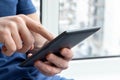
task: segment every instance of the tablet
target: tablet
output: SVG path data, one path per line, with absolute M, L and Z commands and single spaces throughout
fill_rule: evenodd
M 41 48 L 38 52 L 34 54 L 23 62 L 19 64 L 21 65 L 20 66 L 26 67 L 24 66 L 29 66 L 33 65 L 34 61 L 38 60 L 45 61 L 46 61 L 46 58 L 45 58 L 49 53 L 53 53 L 58 56 L 60 57 L 64 57 L 61 55 L 60 54 L 60 49 L 64 48 L 68 48 L 70 49 L 85 39 L 100 29 L 100 27 L 96 27 L 94 28 L 90 28 L 79 30 L 69 31 L 65 31 L 58 36 L 46 45 Z

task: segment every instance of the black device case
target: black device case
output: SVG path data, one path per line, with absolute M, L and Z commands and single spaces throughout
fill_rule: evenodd
M 39 59 L 43 61 L 46 61 L 46 58 L 45 58 L 48 53 L 53 53 L 58 56 L 62 57 L 64 56 L 61 56 L 59 51 L 61 50 L 59 49 L 66 48 L 71 48 L 75 46 L 77 44 L 85 39 L 89 36 L 94 33 L 100 29 L 100 27 L 96 27 L 98 28 L 92 28 L 80 30 L 74 31 L 65 31 L 62 33 L 57 37 L 46 45 L 41 48 L 38 52 L 29 58 L 25 60 L 25 61 L 20 64 L 20 66 L 28 66 L 33 65 L 34 61 L 38 60 Z

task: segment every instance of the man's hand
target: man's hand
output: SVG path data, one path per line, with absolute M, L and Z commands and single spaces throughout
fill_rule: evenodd
M 36 33 L 43 37 L 44 37 L 44 42 L 46 41 L 50 41 L 54 39 L 53 35 L 44 28 L 42 26 L 40 23 L 32 19 L 31 18 L 24 15 L 18 15 L 16 16 L 1 17 L 0 20 L 0 43 L 3 43 L 2 51 L 5 55 L 10 56 L 14 53 L 14 52 L 19 51 L 23 53 L 24 53 L 31 49 L 31 48 L 35 46 L 34 45 L 36 46 L 34 47 L 40 48 L 38 47 L 44 44 L 42 42 L 41 45 L 35 45 L 35 43 L 39 43 L 39 41 L 42 41 L 37 39 L 38 38 L 37 35 L 35 39 L 35 37 Z M 65 58 L 61 58 L 56 56 L 52 53 L 51 53 L 46 57 L 48 61 L 43 63 L 44 62 L 38 61 L 36 61 L 34 65 L 36 66 L 34 67 L 37 67 L 40 71 L 41 72 L 45 74 L 51 76 L 49 75 L 54 75 L 60 72 L 68 67 L 68 63 L 72 57 L 72 51 L 69 49 L 65 48 L 61 50 L 61 55 L 65 56 L 63 57 Z M 35 34 L 35 35 L 32 33 L 33 31 Z
M 39 60 L 34 63 L 36 64 L 34 64 L 37 69 L 44 74 L 48 76 L 52 76 L 59 73 L 63 70 L 68 68 L 68 62 L 72 59 L 73 55 L 71 50 L 66 48 L 63 48 L 61 51 L 61 55 L 65 58 L 61 58 L 57 56 L 52 53 L 51 53 L 45 58 L 49 61 L 45 62 L 43 62 Z
M 34 45 L 34 40 L 35 42 L 33 35 L 32 36 L 31 31 L 38 33 L 48 40 L 52 40 L 53 39 L 51 35 L 51 33 L 50 33 L 45 29 L 41 26 L 41 24 L 36 21 L 35 21 L 28 17 L 24 15 L 17 15 L 17 16 L 1 17 L 0 20 L 0 43 L 3 43 L 2 51 L 5 55 L 9 56 L 13 54 L 14 52 L 19 50 L 19 51 L 24 53 L 28 51 L 31 47 L 32 46 Z

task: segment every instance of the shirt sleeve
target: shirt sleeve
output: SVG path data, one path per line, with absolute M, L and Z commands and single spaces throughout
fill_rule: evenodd
M 35 6 L 33 4 L 31 0 L 18 0 L 17 9 L 17 14 L 31 14 L 36 12 Z

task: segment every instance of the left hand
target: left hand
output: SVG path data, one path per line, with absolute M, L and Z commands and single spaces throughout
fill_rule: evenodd
M 39 60 L 34 63 L 34 66 L 41 72 L 46 75 L 51 76 L 59 73 L 63 70 L 68 68 L 68 64 L 70 60 L 71 60 L 73 55 L 71 50 L 67 48 L 64 48 L 60 51 L 62 56 L 64 56 L 64 58 L 59 57 L 55 55 L 52 53 L 51 53 L 45 58 L 49 61 L 45 62 L 43 62 Z M 51 39 L 47 39 L 46 37 L 46 39 L 42 36 L 39 34 L 32 32 L 35 40 L 34 49 L 33 48 L 32 53 L 34 53 L 40 49 L 45 43 L 45 42 L 49 40 L 49 41 L 55 38 L 53 34 L 49 34 L 52 36 Z M 30 17 L 35 20 L 38 18 L 34 17 L 37 15 L 35 14 L 31 14 L 33 15 L 27 15 Z M 40 21 L 38 20 L 37 20 L 38 22 Z
M 72 59 L 73 55 L 72 51 L 71 50 L 67 48 L 63 48 L 60 52 L 61 52 L 61 54 L 64 58 L 59 57 L 53 54 L 54 53 L 48 53 L 50 54 L 46 57 L 47 61 L 45 62 L 43 62 L 39 60 L 34 63 L 34 65 L 39 71 L 48 76 L 51 76 L 59 73 L 63 70 L 68 68 L 68 64 L 71 59 Z M 48 41 L 44 38 L 42 36 L 38 35 L 35 33 L 33 33 L 35 40 L 34 49 L 29 51 L 33 54 L 37 52 L 42 46 L 46 45 Z M 51 38 L 55 38 L 54 34 L 53 36 L 52 34 L 53 37 Z
M 48 76 L 51 76 L 59 73 L 63 70 L 68 68 L 68 64 L 71 59 L 72 59 L 73 55 L 71 50 L 67 48 L 63 48 L 61 51 L 61 55 L 65 58 L 62 58 L 57 56 L 52 53 L 51 53 L 45 58 L 49 61 L 43 62 L 39 60 L 34 63 L 34 65 L 39 71 Z

